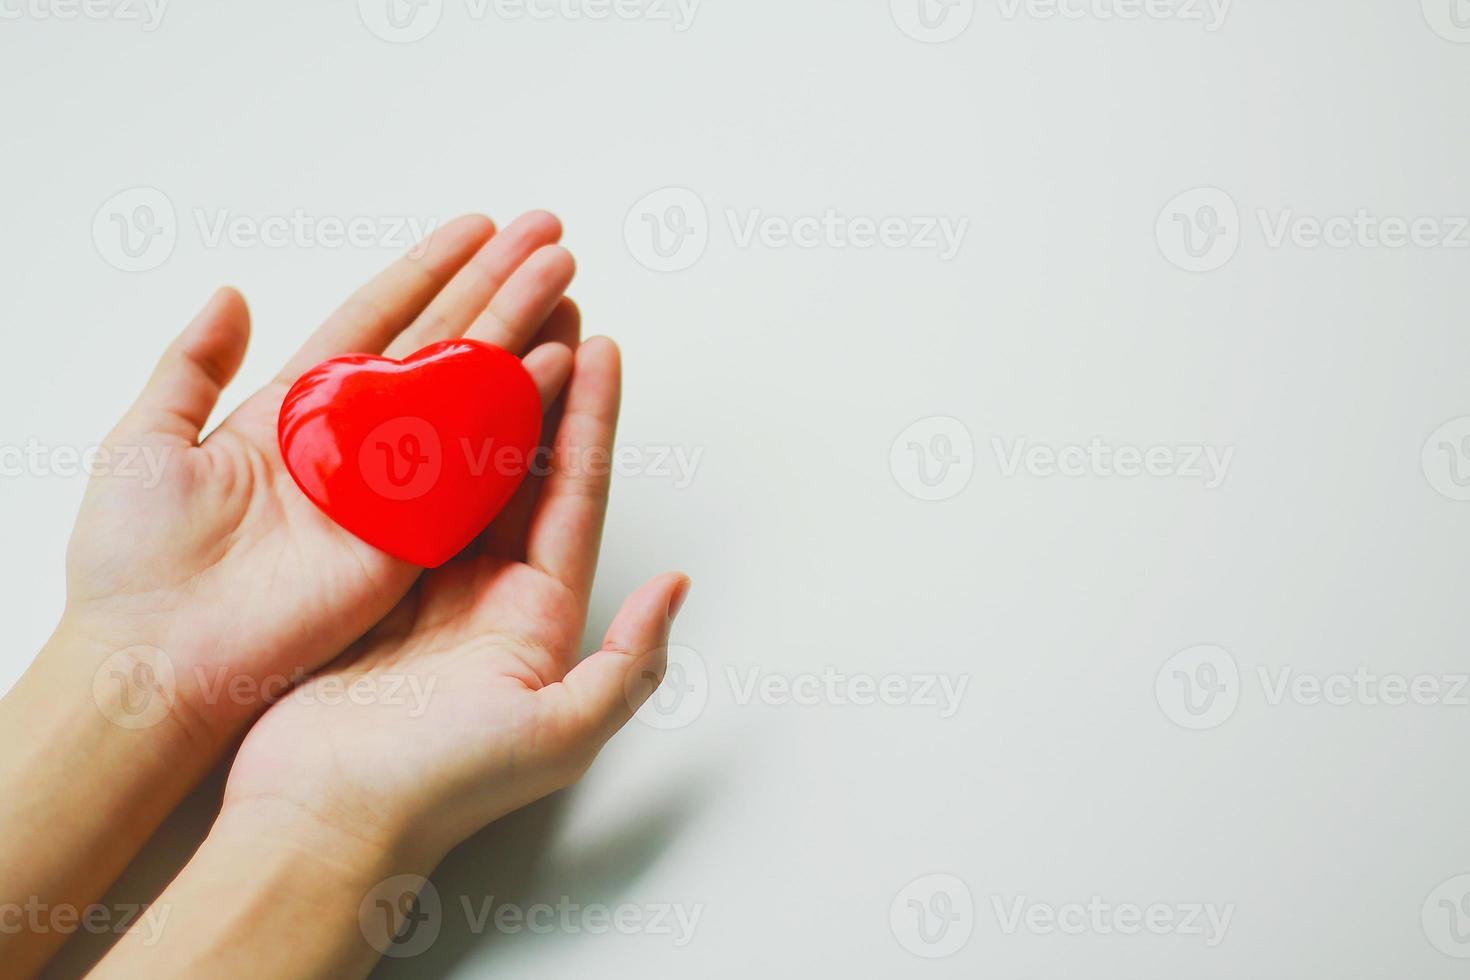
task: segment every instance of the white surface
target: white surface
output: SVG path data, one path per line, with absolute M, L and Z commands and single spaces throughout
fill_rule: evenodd
M 157 353 L 217 283 L 237 283 L 253 304 L 256 340 L 231 404 L 267 376 L 346 291 L 394 256 L 394 248 L 210 244 L 197 223 L 218 218 L 496 215 L 549 206 L 565 218 L 588 329 L 617 336 L 627 351 L 624 444 L 704 453 L 690 486 L 647 475 L 617 484 L 592 629 L 648 574 L 682 566 L 696 583 L 676 636 L 708 669 L 707 708 L 684 728 L 630 727 L 579 790 L 493 827 L 453 857 L 436 878 L 446 911 L 441 941 L 421 959 L 383 967 L 383 976 L 800 977 L 1448 977 L 1464 975 L 1448 913 L 1470 870 L 1467 691 L 1434 706 L 1270 702 L 1280 671 L 1446 677 L 1466 672 L 1470 505 L 1458 499 L 1435 429 L 1470 414 L 1465 289 L 1470 231 L 1459 248 L 1271 247 L 1282 213 L 1448 219 L 1470 213 L 1465 112 L 1470 56 L 1451 3 L 1237 2 L 1217 30 L 1179 19 L 1105 20 L 1089 0 L 1080 19 L 1039 17 L 1042 7 L 962 0 L 931 45 L 903 1 L 707 0 L 682 32 L 666 21 L 473 17 L 471 0 L 444 0 L 438 27 L 415 44 L 380 41 L 351 2 L 177 3 L 151 32 L 134 21 L 40 19 L 34 0 L 0 0 L 2 102 L 0 444 L 86 447 L 130 400 Z M 0 683 L 11 683 L 46 636 L 63 601 L 62 550 L 83 482 L 32 471 L 0 480 L 0 579 L 12 629 L 0 652 Z M 992 441 L 1085 446 L 1095 437 L 1112 446 L 1234 449 L 1221 486 L 1190 477 L 1004 476 Z M 742 246 L 729 217 L 823 215 L 969 220 L 957 256 L 914 249 Z M 828 667 L 854 677 L 943 675 L 969 684 L 952 718 L 929 706 L 740 704 L 727 673 L 818 674 Z M 460 900 L 701 907 L 692 942 L 658 934 L 468 933 Z M 1090 902 L 1232 907 L 1224 939 L 1002 927 L 1020 897 L 1047 908 Z M 150 272 L 119 272 L 93 241 L 94 216 L 115 193 L 156 187 L 176 211 L 173 254 Z M 931 415 L 959 419 L 960 491 L 940 502 L 916 500 L 903 431 Z M 692 190 L 709 218 L 683 252 L 657 259 L 635 203 L 668 187 Z M 1207 658 L 1238 671 L 1233 714 L 1188 731 L 1173 672 Z M 955 886 L 952 875 L 970 891 L 974 916 L 926 946 L 907 903 Z M 1214 203 L 1231 234 L 1191 261 L 1172 217 Z

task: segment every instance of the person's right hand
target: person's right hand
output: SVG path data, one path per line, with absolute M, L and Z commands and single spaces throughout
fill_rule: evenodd
M 122 703 L 170 693 L 171 712 L 186 738 L 217 746 L 228 739 L 274 695 L 331 659 L 391 611 L 412 585 L 421 570 L 369 546 L 334 524 L 301 493 L 283 464 L 277 441 L 277 418 L 285 393 L 301 373 L 328 357 L 357 352 L 403 357 L 435 341 L 466 336 L 521 354 L 562 300 L 575 268 L 555 216 L 533 211 L 498 233 L 487 218 L 470 215 L 451 222 L 356 293 L 318 329 L 272 382 L 249 398 L 201 443 L 199 433 L 244 357 L 250 316 L 238 292 L 222 289 L 166 353 L 144 392 L 105 442 L 111 460 L 135 459 L 133 471 L 98 476 L 89 487 L 68 553 L 68 597 L 61 630 L 72 653 L 81 647 L 114 677 Z M 549 402 L 571 369 L 572 351 L 553 342 L 526 353 L 525 364 Z M 161 472 L 148 473 L 143 461 L 162 461 Z M 163 671 L 172 672 L 171 693 L 162 688 Z

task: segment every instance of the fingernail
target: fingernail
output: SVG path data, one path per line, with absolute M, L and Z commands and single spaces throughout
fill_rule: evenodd
M 671 621 L 676 617 L 683 606 L 691 587 L 691 580 L 685 577 L 671 599 L 668 611 L 668 616 Z

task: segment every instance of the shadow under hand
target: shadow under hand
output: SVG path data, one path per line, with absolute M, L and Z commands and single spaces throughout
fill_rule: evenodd
M 44 980 L 82 977 L 94 967 L 128 928 L 137 922 L 145 906 L 152 904 L 189 860 L 202 842 L 219 813 L 230 761 L 227 757 L 166 819 L 114 884 L 98 902 L 110 911 L 107 928 L 97 931 L 79 928 L 39 975 Z
M 483 830 L 452 851 L 430 878 L 438 893 L 442 911 L 439 936 L 426 951 L 410 958 L 381 960 L 372 976 L 378 980 L 400 980 L 447 977 L 466 959 L 493 963 L 497 947 L 519 939 L 541 939 L 522 924 L 514 935 L 504 934 L 497 927 L 496 911 L 508 904 L 522 911 L 535 904 L 557 905 L 564 897 L 582 907 L 596 903 L 612 906 L 655 860 L 701 805 L 704 789 L 696 780 L 681 783 L 679 792 L 650 809 L 639 810 L 637 820 L 577 846 L 572 852 L 553 856 L 552 845 L 576 790 L 566 790 L 517 812 Z

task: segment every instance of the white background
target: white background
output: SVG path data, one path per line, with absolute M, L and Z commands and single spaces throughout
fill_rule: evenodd
M 416 43 L 379 38 L 386 0 L 174 3 L 155 26 L 113 17 L 62 20 L 46 0 L 0 0 L 2 446 L 88 447 L 113 424 L 165 344 L 219 283 L 239 285 L 255 312 L 254 345 L 229 405 L 266 379 L 324 313 L 399 250 L 297 239 L 280 246 L 210 241 L 203 229 L 224 215 L 257 227 L 276 217 L 443 220 L 476 209 L 500 219 L 543 206 L 564 217 L 587 328 L 619 339 L 628 365 L 622 443 L 703 453 L 690 485 L 645 473 L 616 484 L 589 643 L 628 590 L 661 569 L 685 568 L 696 583 L 675 637 L 706 670 L 704 712 L 673 730 L 634 722 L 579 789 L 502 821 L 458 850 L 434 878 L 446 912 L 437 944 L 382 976 L 1218 978 L 1462 976 L 1470 949 L 1470 908 L 1450 919 L 1470 868 L 1467 691 L 1428 706 L 1271 699 L 1282 670 L 1319 679 L 1359 669 L 1452 685 L 1467 668 L 1470 505 L 1455 478 L 1470 473 L 1470 423 L 1430 436 L 1470 412 L 1467 260 L 1467 179 L 1470 27 L 1463 0 L 1235 2 L 1218 24 L 1203 3 L 1156 0 L 1134 20 L 1102 0 L 1070 0 L 1071 18 L 1001 0 L 929 8 L 949 42 L 923 43 L 911 0 L 704 0 L 686 26 L 654 17 L 594 20 L 574 4 L 542 20 L 461 0 L 423 7 Z M 12 682 L 47 636 L 63 604 L 62 551 L 84 482 L 24 466 L 0 479 L 0 580 L 10 631 L 0 650 L 0 685 Z M 699 907 L 693 935 L 470 932 L 460 903 Z M 951 718 L 932 705 L 743 703 L 730 674 L 794 678 L 832 668 L 848 679 L 941 675 L 968 686 Z M 957 255 L 920 247 L 801 247 L 738 235 L 752 214 L 787 222 L 829 211 L 843 218 L 968 221 Z M 1207 447 L 1233 453 L 1224 478 L 1004 469 L 1014 445 L 1087 446 L 1095 437 L 1108 447 Z M 1090 922 L 1076 936 L 1004 922 L 1015 902 L 1054 909 L 1098 901 L 1232 909 L 1225 936 L 1125 934 Z M 1321 221 L 1362 211 L 1376 219 L 1436 218 L 1435 246 L 1373 247 L 1360 231 L 1342 248 L 1271 240 L 1282 217 Z M 113 195 L 140 186 L 164 193 L 176 242 L 144 272 L 121 271 Z M 208 788 L 117 890 L 146 898 L 208 823 Z M 655 272 L 644 213 L 693 228 L 671 272 Z M 1182 697 L 1203 656 L 1218 668 L 1224 706 L 1191 716 Z M 958 918 L 934 945 L 917 936 L 914 907 L 941 912 L 947 896 Z M 1182 232 L 1204 228 L 1216 204 L 1216 246 L 1191 259 Z M 914 467 L 934 477 L 957 472 L 935 502 Z

